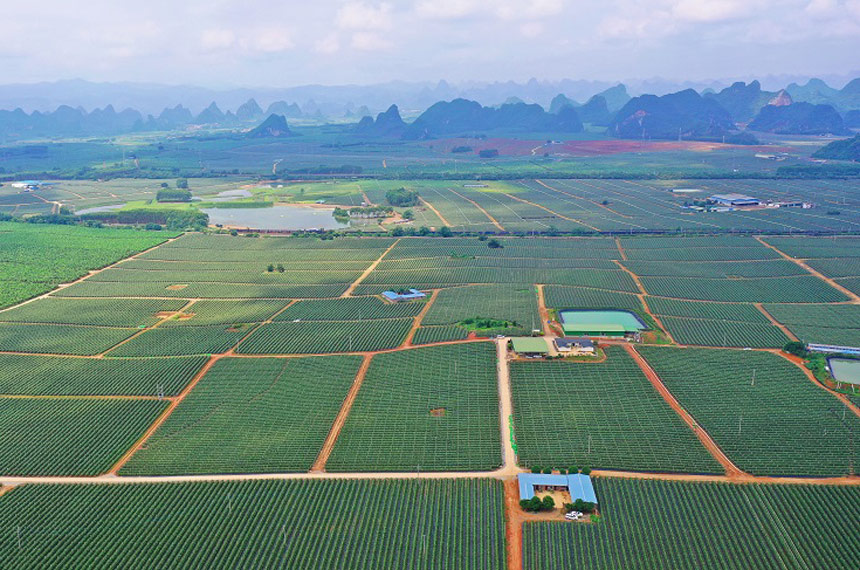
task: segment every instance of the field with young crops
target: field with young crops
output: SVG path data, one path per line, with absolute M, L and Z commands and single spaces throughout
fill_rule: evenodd
M 422 321 L 422 325 L 452 325 L 470 318 L 492 319 L 511 323 L 512 329 L 499 331 L 505 334 L 527 334 L 533 329 L 541 327 L 541 321 L 538 309 L 535 287 L 527 285 L 493 285 L 491 286 L 471 286 L 446 289 L 439 291 L 434 302 Z
M 396 348 L 403 342 L 412 325 L 412 319 L 378 319 L 380 320 L 315 322 L 311 321 L 289 322 L 278 322 L 264 325 L 257 329 L 247 340 L 237 347 L 237 352 L 244 354 L 308 354 L 371 351 Z
M 104 358 L 100 359 L 88 359 L 33 355 L 21 355 L 1 354 L 0 359 L 0 395 L 105 395 L 158 396 L 160 392 L 167 396 L 177 395 L 201 368 L 205 362 L 205 357 L 186 357 L 150 359 L 129 358 L 125 359 Z
M 643 313 L 643 307 L 637 296 L 632 294 L 585 288 L 549 285 L 544 288 L 544 297 L 547 307 L 561 310 L 566 309 L 623 309 L 639 313 Z
M 660 316 L 661 322 L 677 342 L 684 345 L 765 348 L 781 348 L 790 340 L 779 328 L 769 323 L 758 323 L 665 316 Z
M 54 295 L 60 297 L 109 297 L 114 298 L 137 297 L 160 297 L 218 299 L 246 299 L 250 298 L 279 299 L 338 297 L 346 288 L 348 284 L 304 284 L 298 285 L 230 283 L 216 282 L 210 283 L 164 282 L 133 283 L 121 282 L 100 282 L 87 280 L 57 291 Z
M 817 277 L 810 275 L 791 277 L 767 278 L 719 279 L 661 277 L 646 277 L 640 278 L 649 295 L 675 298 L 724 302 L 815 303 L 841 302 L 847 300 L 846 296 Z
M 501 465 L 501 451 L 498 394 L 498 384 L 495 371 L 495 346 L 488 342 L 421 348 L 374 356 L 372 362 L 326 466 L 327 471 L 449 471 L 490 470 Z
M 386 303 L 378 297 L 350 297 L 352 298 L 299 301 L 291 306 L 277 317 L 274 321 L 357 321 L 373 319 L 400 318 L 417 316 L 426 304 L 422 301 L 397 303 Z
M 0 351 L 72 355 L 96 355 L 105 351 L 136 333 L 137 329 L 81 326 L 8 323 L 0 323 Z
M 235 345 L 252 330 L 254 325 L 246 326 L 220 325 L 218 326 L 180 326 L 150 329 L 110 351 L 109 356 L 114 357 L 146 357 L 212 354 L 226 352 Z
M 856 346 L 860 343 L 860 305 L 849 304 L 841 305 L 791 305 L 769 304 L 764 307 L 775 319 L 783 324 L 801 340 L 808 343 L 829 344 Z
M 94 475 L 107 471 L 140 436 L 167 406 L 167 401 L 149 400 L 22 399 L 0 397 L 0 431 L 4 435 L 0 439 L 0 474 L 16 476 L 53 475 Z
M 7 568 L 77 567 L 95 570 L 169 568 L 185 569 L 200 568 L 227 569 L 259 567 L 309 568 L 322 570 L 396 568 L 430 570 L 475 570 L 505 568 L 505 530 L 502 482 L 487 480 L 298 481 L 257 481 L 222 483 L 24 486 L 0 498 L 0 526 L 9 530 L 0 534 L 0 566 Z
M 149 232 L 120 229 L 103 229 L 68 226 L 0 222 L 0 308 L 14 304 L 50 290 L 58 284 L 71 281 L 84 275 L 90 270 L 101 268 L 140 251 L 154 246 L 177 234 L 165 232 Z
M 167 420 L 121 470 L 122 474 L 135 475 L 283 472 L 309 470 L 318 454 L 361 363 L 361 358 L 356 356 L 329 356 L 304 358 L 256 359 L 228 358 L 217 361 Z
M 835 476 L 847 474 L 857 459 L 857 449 L 852 449 L 850 431 L 860 429 L 860 420 L 838 400 L 809 381 L 801 370 L 789 361 L 771 353 L 746 351 L 641 347 L 639 350 L 679 402 L 711 436 L 718 445 L 739 468 L 755 475 L 790 475 Z
M 0 322 L 95 325 L 102 326 L 135 328 L 153 325 L 164 317 L 158 314 L 179 311 L 187 303 L 183 300 L 145 299 L 128 299 L 122 300 L 62 298 L 46 297 L 0 313 Z
M 593 524 L 576 524 L 553 522 L 526 522 L 523 529 L 524 565 L 525 570 L 554 570 L 565 568 L 592 570 L 615 568 L 650 570 L 696 569 L 705 570 L 853 570 L 860 567 L 860 520 L 855 514 L 860 506 L 860 487 L 777 485 L 736 485 L 720 483 L 695 483 L 597 478 L 594 484 L 600 507 L 600 522 Z
M 416 332 L 412 340 L 412 345 L 417 345 L 456 340 L 461 340 L 467 338 L 469 331 L 464 327 L 448 325 L 439 325 L 435 326 L 421 326 Z
M 510 366 L 514 409 L 514 426 L 520 462 L 527 467 L 563 467 L 573 466 L 625 470 L 710 473 L 721 473 L 720 465 L 711 457 L 692 432 L 654 389 L 634 361 L 619 347 L 605 347 L 607 358 L 603 363 L 575 362 L 512 362 Z
M 256 323 L 265 321 L 287 305 L 287 301 L 281 300 L 250 299 L 240 300 L 204 300 L 197 301 L 180 314 L 168 320 L 160 326 L 165 327 L 206 326 Z
M 768 237 L 764 238 L 767 243 L 776 247 L 786 254 L 795 258 L 803 259 L 808 266 L 826 276 L 832 278 L 835 282 L 856 294 L 860 294 L 860 238 L 854 237 L 835 237 L 831 238 L 819 237 Z

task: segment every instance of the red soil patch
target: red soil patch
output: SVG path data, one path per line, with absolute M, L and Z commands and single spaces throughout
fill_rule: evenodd
M 430 415 L 435 417 L 439 417 L 444 416 L 446 412 L 446 408 L 436 408 L 430 410 Z
M 175 284 L 167 287 L 166 286 L 166 290 L 175 291 L 184 289 L 188 287 L 188 284 Z

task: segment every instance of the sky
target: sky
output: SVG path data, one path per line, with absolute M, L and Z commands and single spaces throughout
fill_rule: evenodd
M 28 2 L 1 0 L 5 33 L 0 44 L 0 83 L 24 83 L 79 78 L 95 81 L 133 81 L 217 87 L 285 87 L 307 84 L 371 84 L 389 81 L 491 81 L 565 78 L 599 80 L 660 77 L 682 81 L 783 75 L 847 75 L 860 69 L 860 0 L 315 0 L 149 0 L 133 3 L 126 0 L 33 0 Z

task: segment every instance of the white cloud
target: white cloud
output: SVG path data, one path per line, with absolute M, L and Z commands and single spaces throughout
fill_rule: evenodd
M 346 30 L 368 31 L 371 30 L 386 30 L 391 29 L 392 25 L 391 14 L 391 5 L 384 2 L 374 6 L 363 2 L 353 2 L 342 5 L 338 10 L 336 16 L 336 23 L 339 28 Z
M 564 8 L 564 0 L 502 0 L 495 4 L 495 12 L 498 17 L 506 20 L 521 19 L 540 19 L 557 15 L 563 12 Z
M 213 51 L 231 48 L 236 42 L 236 38 L 234 33 L 227 29 L 220 28 L 216 29 L 209 29 L 202 32 L 200 39 L 200 45 L 204 50 Z
M 374 33 L 366 32 L 357 32 L 352 35 L 350 46 L 355 49 L 365 51 L 374 51 L 387 49 L 392 47 L 392 43 L 388 40 Z
M 283 30 L 278 28 L 273 28 L 255 31 L 249 39 L 251 50 L 267 53 L 276 53 L 286 51 L 294 47 L 294 43 L 289 34 Z
M 740 0 L 680 0 L 675 2 L 671 9 L 672 16 L 679 20 L 691 22 L 718 22 L 741 17 L 748 15 L 753 6 L 751 2 Z
M 332 54 L 337 53 L 340 49 L 340 43 L 338 35 L 335 33 L 331 33 L 316 41 L 314 46 L 315 52 L 322 54 Z
M 476 0 L 422 0 L 416 6 L 416 13 L 421 17 L 432 19 L 440 19 L 445 20 L 461 18 L 475 14 L 480 10 L 482 5 L 480 1 Z

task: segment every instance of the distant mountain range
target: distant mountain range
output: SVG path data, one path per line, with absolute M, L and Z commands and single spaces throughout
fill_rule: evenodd
M 607 127 L 607 133 L 618 138 L 695 139 L 753 142 L 755 137 L 735 138 L 744 129 L 781 134 L 846 134 L 848 129 L 860 127 L 860 79 L 851 80 L 841 89 L 833 89 L 821 80 L 813 79 L 802 85 L 793 82 L 780 91 L 765 91 L 757 80 L 750 83 L 737 82 L 719 91 L 686 89 L 663 95 L 644 94 L 631 98 L 624 84 L 612 85 L 591 96 L 582 105 L 568 93 L 557 93 L 548 100 L 547 109 L 514 96 L 497 106 L 487 106 L 475 100 L 461 97 L 434 101 L 412 121 L 404 121 L 399 105 L 391 105 L 374 119 L 368 107 L 349 105 L 344 115 L 358 121 L 353 132 L 358 136 L 414 139 L 483 134 L 495 131 L 554 134 L 576 133 L 583 130 L 583 123 L 596 127 Z M 326 107 L 311 100 L 302 105 L 284 100 L 273 101 L 264 109 L 252 96 L 225 113 L 214 100 L 196 114 L 181 104 L 165 108 L 155 115 L 130 108 L 118 111 L 111 104 L 88 112 L 82 108 L 63 105 L 50 112 L 0 111 L 0 141 L 42 138 L 111 136 L 133 132 L 207 128 L 250 130 L 268 117 L 277 116 L 285 120 L 306 119 L 327 123 Z M 429 93 L 448 92 L 456 90 L 440 81 Z

